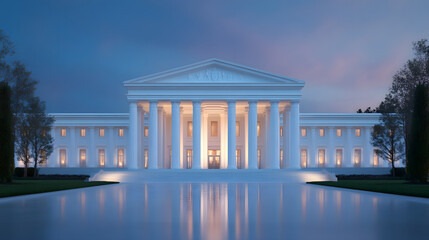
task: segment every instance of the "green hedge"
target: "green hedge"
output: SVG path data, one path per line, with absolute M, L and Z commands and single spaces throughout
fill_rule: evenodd
M 24 177 L 24 168 L 20 167 L 17 167 L 16 169 L 15 167 L 15 171 L 14 176 L 17 177 Z M 34 168 L 28 168 L 27 171 L 27 177 L 33 177 L 34 175 Z M 39 171 L 39 169 L 36 170 Z

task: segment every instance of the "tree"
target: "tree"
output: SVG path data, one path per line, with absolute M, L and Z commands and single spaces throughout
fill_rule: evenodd
M 414 97 L 413 110 L 410 126 L 409 147 L 407 154 L 408 156 L 407 167 L 407 172 L 413 181 L 427 182 L 429 167 L 429 90 L 428 85 L 422 83 L 416 86 Z
M 53 139 L 50 133 L 54 121 L 53 117 L 47 116 L 45 112 L 45 103 L 37 97 L 35 97 L 30 104 L 27 121 L 28 119 L 29 126 L 31 126 L 30 133 L 30 141 L 32 153 L 31 155 L 34 163 L 34 177 L 38 176 L 37 170 L 38 164 L 43 164 L 47 159 L 53 150 Z
M 365 111 L 361 111 L 363 110 L 359 108 L 357 111 L 357 113 L 379 113 L 379 111 L 378 107 L 374 109 L 371 108 L 371 107 L 367 107 Z
M 389 108 L 381 104 L 385 109 L 382 113 L 381 120 L 381 124 L 374 125 L 371 137 L 371 141 L 372 145 L 376 148 L 375 153 L 381 158 L 388 161 L 391 165 L 392 169 L 392 175 L 395 176 L 395 162 L 396 162 L 404 158 L 404 148 L 403 133 L 400 116 L 394 113 L 389 113 Z
M 13 115 L 11 107 L 11 90 L 6 82 L 1 82 L 0 85 L 0 182 L 11 182 L 14 169 L 14 146 L 13 123 Z
M 15 134 L 16 138 L 15 145 L 15 153 L 16 151 L 18 161 L 19 161 L 23 162 L 24 166 L 24 177 L 27 177 L 27 173 L 31 160 L 31 144 L 30 140 L 31 126 L 29 123 L 27 114 L 22 114 L 18 115 L 15 115 Z

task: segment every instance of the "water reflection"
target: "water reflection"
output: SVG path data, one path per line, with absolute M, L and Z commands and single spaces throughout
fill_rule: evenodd
M 429 216 L 429 202 L 414 202 L 385 195 L 363 194 L 301 184 L 261 183 L 225 183 L 221 184 L 207 183 L 200 184 L 180 183 L 149 183 L 145 184 L 124 184 L 62 192 L 29 200 L 0 202 L 0 222 L 11 221 L 7 216 L 13 216 L 11 224 L 20 224 L 23 218 L 32 222 L 36 217 L 43 225 L 27 226 L 32 238 L 53 239 L 60 234 L 66 239 L 77 239 L 92 236 L 103 239 L 265 239 L 283 239 L 287 236 L 292 239 L 313 239 L 328 235 L 336 239 L 378 239 L 387 237 L 404 237 L 403 231 L 429 234 L 426 220 Z M 379 225 L 389 221 L 402 226 L 402 231 Z M 6 239 L 14 236 L 10 229 L 0 228 Z M 385 229 L 389 229 L 390 233 L 386 236 Z M 24 209 L 32 209 L 32 211 L 21 211 Z

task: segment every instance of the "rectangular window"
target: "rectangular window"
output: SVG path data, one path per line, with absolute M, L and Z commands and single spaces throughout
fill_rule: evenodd
M 236 121 L 236 129 L 235 127 L 236 131 L 236 137 L 239 137 L 240 135 L 240 126 L 238 121 Z
M 337 127 L 336 133 L 337 131 L 337 137 L 341 137 L 342 135 L 342 129 L 338 128 Z
M 105 135 L 105 129 L 104 128 L 100 128 L 99 131 L 99 135 L 100 137 L 104 137 Z
M 62 128 L 61 131 L 60 135 L 61 137 L 65 137 L 66 136 L 66 132 L 67 132 L 65 128 Z
M 80 131 L 80 135 L 81 137 L 85 137 L 86 135 L 86 129 L 85 128 L 81 128 Z
M 355 135 L 356 137 L 360 137 L 361 135 L 361 130 L 362 129 L 359 128 L 355 129 Z
M 280 149 L 280 164 L 282 164 L 284 158 L 283 157 L 283 149 Z
M 257 135 L 259 138 L 260 134 L 260 121 L 258 121 L 257 124 Z
M 280 137 L 283 137 L 283 126 L 280 126 Z
M 65 167 L 66 165 L 66 149 L 60 149 L 60 165 L 61 167 Z
M 124 149 L 119 149 L 117 150 L 118 156 L 118 167 L 120 168 L 124 167 Z
M 186 169 L 191 169 L 192 167 L 193 154 L 192 149 L 187 149 L 186 156 L 186 160 L 185 165 L 187 165 L 183 167 Z
M 193 135 L 193 123 L 192 121 L 188 121 L 187 126 L 187 135 L 188 137 L 192 137 Z
M 240 149 L 236 149 L 236 160 L 237 168 L 240 169 L 241 169 L 241 151 Z
M 148 167 L 148 149 L 145 149 L 144 152 L 144 168 L 147 169 Z
M 257 151 L 257 160 L 258 168 L 261 169 L 261 151 L 259 148 Z
M 80 162 L 80 166 L 81 168 L 86 167 L 86 149 L 80 149 L 79 152 L 80 158 L 79 156 Z
M 308 159 L 307 149 L 301 149 L 301 157 L 300 155 L 301 161 L 301 166 L 302 168 L 306 168 L 307 166 L 307 157 Z
M 354 149 L 354 163 L 355 167 L 359 167 L 361 163 L 361 149 Z
M 124 129 L 122 128 L 121 127 L 118 131 L 118 136 L 123 137 L 124 135 Z
M 341 166 L 343 157 L 343 150 L 341 149 L 336 149 L 336 165 L 337 167 Z
M 149 135 L 149 130 L 148 126 L 144 126 L 144 137 L 148 137 Z
M 218 135 L 218 122 L 216 121 L 211 121 L 211 136 L 213 137 L 217 137 Z
M 373 153 L 373 166 L 377 167 L 379 164 L 379 157 L 377 153 L 376 154 L 376 150 L 374 150 Z
M 100 149 L 98 150 L 99 160 L 99 167 L 105 167 L 105 151 L 104 149 Z
M 307 135 L 307 129 L 305 128 L 301 128 L 301 135 L 302 137 L 306 137 Z
M 319 135 L 320 137 L 324 137 L 325 135 L 325 129 L 323 128 L 319 128 Z
M 318 159 L 319 167 L 324 167 L 325 165 L 325 149 L 319 149 L 318 152 Z

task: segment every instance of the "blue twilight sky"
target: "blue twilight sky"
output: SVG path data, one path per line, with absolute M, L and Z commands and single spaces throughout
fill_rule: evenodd
M 152 1 L 62 0 L 41 1 L 29 0 L 0 0 L 0 26 L 15 44 L 16 53 L 13 58 L 23 61 L 33 73 L 33 77 L 39 81 L 38 93 L 47 104 L 48 112 L 127 112 L 128 108 L 122 81 L 211 58 L 218 58 L 305 81 L 301 112 L 354 112 L 358 107 L 375 106 L 382 100 L 390 85 L 393 74 L 412 56 L 411 43 L 422 38 L 429 38 L 429 1 L 372 0 L 340 1 L 256 1 L 252 0 L 238 1 L 186 1 L 182 0 L 170 1 L 156 0 Z

